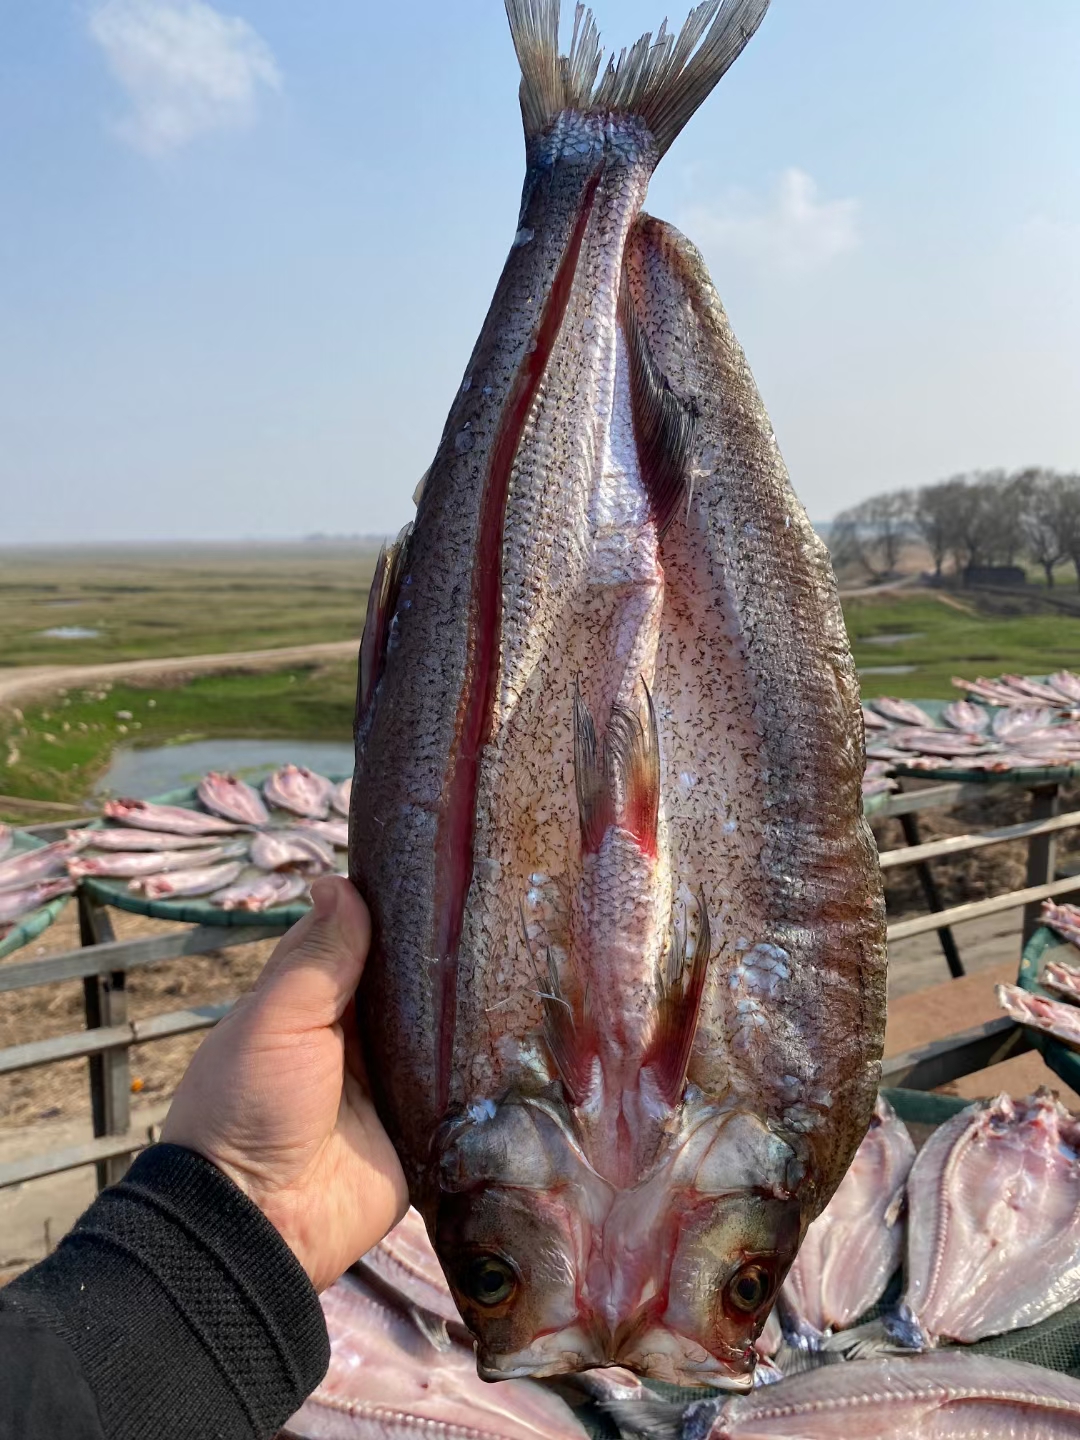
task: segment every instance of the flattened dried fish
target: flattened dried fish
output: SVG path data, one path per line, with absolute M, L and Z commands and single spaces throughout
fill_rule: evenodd
M 263 784 L 263 794 L 271 805 L 302 817 L 316 819 L 325 819 L 329 812 L 335 790 L 328 779 L 304 767 L 287 764 L 272 774 Z
M 198 785 L 197 794 L 200 801 L 211 813 L 240 824 L 259 826 L 269 823 L 269 815 L 259 795 L 252 787 L 233 775 L 211 772 Z
M 237 833 L 246 827 L 208 814 L 178 806 L 157 804 L 137 799 L 122 799 L 106 802 L 102 811 L 106 817 L 137 828 L 187 836 L 233 834 Z

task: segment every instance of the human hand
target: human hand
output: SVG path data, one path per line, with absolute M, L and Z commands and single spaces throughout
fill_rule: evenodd
M 343 878 L 325 877 L 312 885 L 313 910 L 282 938 L 255 985 L 203 1042 L 179 1085 L 162 1131 L 162 1141 L 190 1148 L 216 1165 L 262 1210 L 292 1249 L 318 1291 L 328 1287 L 403 1216 L 409 1200 L 399 1160 L 376 1114 L 365 1084 L 352 1001 L 370 942 L 370 915 L 353 886 Z

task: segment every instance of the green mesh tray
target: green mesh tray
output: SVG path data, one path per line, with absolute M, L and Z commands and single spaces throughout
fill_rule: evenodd
M 240 925 L 287 928 L 303 917 L 311 907 L 306 900 L 257 912 L 224 910 L 202 897 L 178 897 L 174 899 L 155 899 L 131 892 L 124 880 L 89 877 L 81 882 L 86 891 L 98 902 L 131 912 L 161 919 L 211 926 L 231 926 Z M 154 797 L 149 803 L 176 805 L 199 811 L 195 787 L 186 787 Z M 104 822 L 95 820 L 89 828 L 104 828 Z M 337 782 L 341 777 L 329 777 Z
M 1039 984 L 1039 976 L 1047 953 L 1062 949 L 1070 953 L 1070 964 L 1077 961 L 1076 948 L 1047 927 L 1039 927 L 1023 950 L 1018 975 L 1018 983 L 1023 989 L 1050 999 L 1061 1000 Z M 1041 1053 L 1046 1063 L 1062 1081 L 1080 1094 L 1080 1054 L 1053 1037 L 1034 1027 L 1026 1027 L 1033 1043 Z
M 23 917 L 0 941 L 0 959 L 23 947 L 44 932 L 54 921 L 71 897 L 61 896 Z M 15 855 L 45 846 L 46 842 L 25 832 L 17 830 L 13 832 L 13 844 L 8 856 Z

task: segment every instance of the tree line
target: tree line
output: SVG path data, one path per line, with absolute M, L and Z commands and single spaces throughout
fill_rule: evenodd
M 829 531 L 829 547 L 836 565 L 858 564 L 875 580 L 885 580 L 896 574 L 904 550 L 918 540 L 930 551 L 936 579 L 942 579 L 948 567 L 959 578 L 986 566 L 1013 566 L 1025 559 L 1042 568 L 1048 588 L 1054 585 L 1055 570 L 1071 561 L 1080 587 L 1080 473 L 1062 474 L 1048 469 L 1033 467 L 1013 472 L 998 470 L 968 472 L 921 488 L 874 496 L 839 514 Z

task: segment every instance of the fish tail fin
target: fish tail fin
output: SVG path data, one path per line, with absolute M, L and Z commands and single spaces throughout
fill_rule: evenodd
M 561 56 L 558 50 L 560 0 L 504 0 L 522 75 L 520 97 L 526 138 L 529 143 L 545 131 L 562 111 L 609 112 L 638 115 L 650 130 L 662 156 L 757 30 L 770 0 L 705 0 L 693 9 L 676 36 L 663 22 L 655 38 L 648 32 L 627 49 L 610 58 L 597 85 L 602 61 L 599 33 L 591 10 L 577 4 L 569 55 Z

